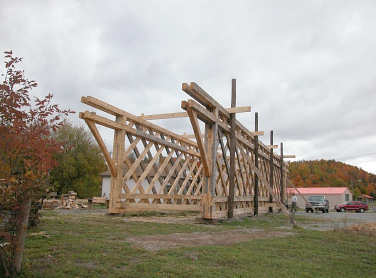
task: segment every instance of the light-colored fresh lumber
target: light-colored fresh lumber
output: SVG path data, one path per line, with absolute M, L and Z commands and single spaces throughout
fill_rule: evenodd
M 115 177 L 117 176 L 117 172 L 114 161 L 112 160 L 111 156 L 108 151 L 106 146 L 94 123 L 93 122 L 89 120 L 85 120 L 85 121 L 93 135 L 102 151 L 109 168 L 112 176 Z
M 283 155 L 283 158 L 296 158 L 296 155 Z
M 121 196 L 121 198 L 126 199 L 177 199 L 196 200 L 200 200 L 201 198 L 201 196 L 186 195 L 178 194 L 129 194 L 123 193 Z
M 188 116 L 187 112 L 174 112 L 170 113 L 154 114 L 148 115 L 144 115 L 142 114 L 138 117 L 140 117 L 144 120 L 159 120 L 163 119 L 180 118 L 188 117 Z M 226 110 L 230 113 L 243 113 L 252 111 L 250 106 L 240 106 L 238 107 L 230 108 L 226 108 Z
M 189 107 L 188 105 L 187 110 L 192 127 L 193 128 L 196 139 L 197 144 L 200 152 L 201 157 L 200 157 L 204 167 L 204 171 L 207 177 L 209 177 L 211 172 L 211 170 L 209 166 L 209 162 L 206 150 L 203 142 L 201 133 L 197 118 L 196 112 L 192 110 L 190 106 Z
M 177 211 L 200 211 L 201 209 L 199 204 L 197 205 L 176 204 L 154 204 L 134 203 L 128 203 L 120 202 L 121 208 L 123 212 L 128 212 L 144 210 L 149 211 L 149 210 L 156 211 L 172 210 Z
M 95 122 L 96 123 L 112 129 L 122 129 L 129 133 L 133 135 L 153 142 L 167 147 L 172 148 L 185 153 L 198 157 L 200 157 L 200 154 L 192 150 L 188 149 L 176 144 L 162 139 L 155 136 L 150 135 L 138 130 L 131 128 L 126 125 L 120 124 L 101 116 L 99 116 L 94 113 L 86 111 L 87 112 L 80 112 L 80 119 L 87 119 Z
M 89 96 L 87 97 L 82 97 L 81 102 L 98 109 L 113 115 L 122 115 L 126 117 L 126 119 L 142 125 L 145 127 L 153 129 L 153 130 L 170 137 L 183 142 L 193 147 L 197 147 L 196 143 L 190 140 L 159 126 L 145 120 L 137 116 L 118 108 L 96 98 Z
M 276 145 L 266 145 L 267 148 L 272 149 L 276 149 L 280 146 Z

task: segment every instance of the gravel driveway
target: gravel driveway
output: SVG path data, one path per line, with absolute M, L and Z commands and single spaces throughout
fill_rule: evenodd
M 340 229 L 348 227 L 356 224 L 371 223 L 376 223 L 376 213 L 374 212 L 359 213 L 353 212 L 334 212 L 324 213 L 320 212 L 314 213 L 298 212 L 295 214 L 311 218 L 323 220 L 325 221 L 315 224 L 307 224 L 302 226 L 309 229 L 320 230 L 327 230 Z

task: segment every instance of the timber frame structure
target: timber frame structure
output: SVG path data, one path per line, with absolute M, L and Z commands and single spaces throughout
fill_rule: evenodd
M 273 132 L 271 132 L 271 145 L 264 145 L 258 138 L 264 133 L 258 130 L 258 116 L 256 112 L 255 131 L 250 131 L 235 119 L 236 113 L 249 112 L 251 107 L 236 107 L 236 80 L 232 79 L 232 107 L 226 109 L 194 82 L 182 84 L 182 90 L 192 98 L 181 103 L 181 108 L 186 112 L 137 116 L 109 104 L 93 97 L 82 97 L 81 102 L 114 116 L 113 120 L 88 111 L 80 113 L 80 118 L 85 121 L 101 149 L 111 174 L 111 187 L 109 213 L 120 213 L 143 210 L 200 210 L 204 219 L 216 219 L 249 214 L 255 214 L 279 209 L 288 214 L 284 204 L 286 199 L 287 168 L 283 158 L 290 157 L 283 154 L 283 146 L 281 142 L 281 155 L 277 155 L 272 151 L 279 146 L 273 144 Z M 174 118 L 188 116 L 195 136 L 180 135 L 155 124 L 150 120 Z M 96 125 L 100 125 L 114 130 L 112 157 L 106 147 Z M 203 121 L 204 131 L 201 131 L 199 121 Z

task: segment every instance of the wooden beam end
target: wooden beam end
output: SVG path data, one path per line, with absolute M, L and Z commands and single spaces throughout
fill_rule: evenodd
M 187 110 L 187 109 L 189 105 L 187 101 L 182 101 L 181 103 L 181 107 L 183 110 Z
M 283 158 L 296 158 L 296 155 L 283 155 Z
M 182 90 L 185 91 L 189 89 L 189 85 L 186 83 L 182 83 Z

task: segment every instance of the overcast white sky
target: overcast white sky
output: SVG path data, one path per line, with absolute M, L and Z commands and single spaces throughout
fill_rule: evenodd
M 285 153 L 296 154 L 298 159 L 334 159 L 358 166 L 376 174 L 376 132 L 375 128 L 376 78 L 376 1 L 166 1 L 10 1 L 0 0 L 0 51 L 13 50 L 16 55 L 24 58 L 23 66 L 28 77 L 39 82 L 39 87 L 33 92 L 37 95 L 54 94 L 56 102 L 77 112 L 91 109 L 79 103 L 81 96 L 94 96 L 135 114 L 166 113 L 180 111 L 180 101 L 189 97 L 181 90 L 181 83 L 195 81 L 226 107 L 230 105 L 231 78 L 237 78 L 238 94 L 238 105 L 251 105 L 253 112 L 237 115 L 241 122 L 252 130 L 254 126 L 254 112 L 259 112 L 260 129 L 265 131 L 264 142 L 269 143 L 269 130 L 274 129 L 275 143 L 285 142 Z M 188 120 L 167 120 L 157 122 L 177 132 L 191 132 Z M 106 144 L 111 145 L 112 137 L 105 132 Z M 77 113 L 71 119 L 76 124 L 80 123 Z

